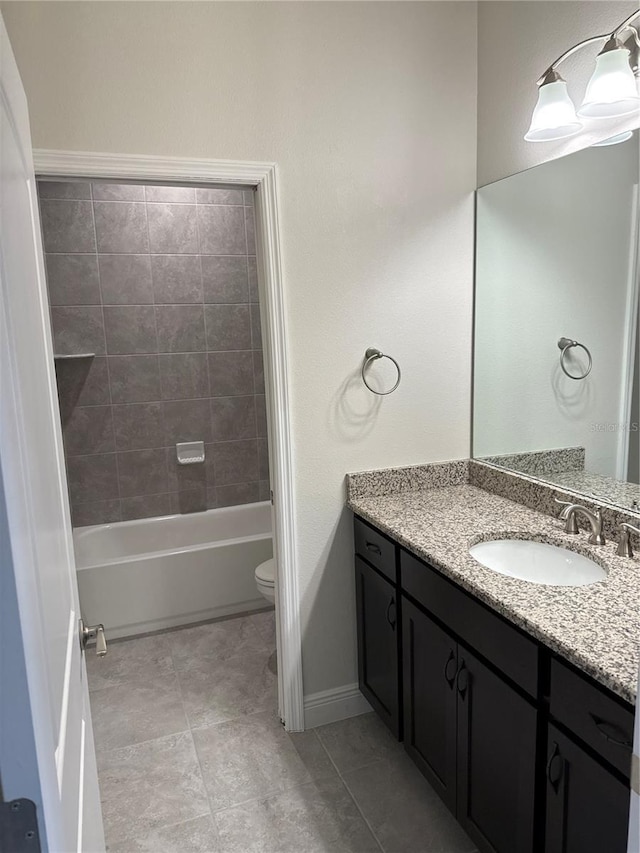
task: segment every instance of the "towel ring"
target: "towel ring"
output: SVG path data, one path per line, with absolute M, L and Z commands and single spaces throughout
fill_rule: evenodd
M 557 345 L 561 351 L 560 360 L 560 366 L 567 377 L 574 380 L 583 380 L 589 375 L 592 369 L 592 357 L 588 348 L 583 344 L 565 337 L 561 337 L 558 341 Z M 570 373 L 567 368 L 565 362 L 565 358 L 568 351 L 573 347 L 578 347 L 584 350 L 588 358 L 588 365 L 586 371 L 581 375 L 576 376 Z
M 380 396 L 385 396 L 390 394 L 398 388 L 401 380 L 401 370 L 397 361 L 392 357 L 383 353 L 379 350 L 375 348 L 368 348 L 365 353 L 364 361 L 363 362 L 361 372 L 362 379 L 366 387 L 373 393 Z M 378 391 L 371 387 L 367 381 L 365 373 L 368 366 L 376 360 L 387 357 L 395 366 L 397 371 L 397 380 L 391 389 L 387 391 Z

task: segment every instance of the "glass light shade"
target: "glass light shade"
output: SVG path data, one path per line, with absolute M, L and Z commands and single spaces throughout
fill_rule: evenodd
M 576 115 L 575 107 L 568 93 L 566 81 L 560 79 L 553 82 L 545 83 L 539 87 L 538 100 L 533 112 L 530 128 L 524 137 L 526 141 L 535 142 L 551 141 L 571 136 L 579 132 L 583 126 Z
M 632 131 L 628 131 L 617 134 L 597 143 L 595 143 L 590 147 L 604 147 L 613 145 L 625 142 L 633 136 Z
M 629 51 L 623 47 L 599 54 L 596 60 L 596 67 L 588 84 L 583 103 L 578 111 L 579 116 L 591 118 L 611 118 L 627 115 L 640 109 L 640 98 L 638 94 L 635 77 L 629 63 Z

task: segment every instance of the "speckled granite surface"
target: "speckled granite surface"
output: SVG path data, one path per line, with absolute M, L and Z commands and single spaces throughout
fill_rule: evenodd
M 365 496 L 383 496 L 401 491 L 424 488 L 436 488 L 468 482 L 470 460 L 465 459 L 398 468 L 393 468 L 347 474 L 347 496 L 349 500 Z
M 607 539 L 618 539 L 620 522 L 625 521 L 640 527 L 640 512 L 607 504 L 590 497 L 583 492 L 566 487 L 559 487 L 530 476 L 511 471 L 476 460 L 469 460 L 469 483 L 535 510 L 556 517 L 560 510 L 554 499 L 572 501 L 593 510 L 602 508 L 603 522 L 603 530 Z M 588 526 L 586 520 L 578 518 L 579 525 L 585 530 Z
M 574 447 L 551 450 L 484 457 L 480 457 L 481 461 L 488 462 L 518 472 L 540 477 L 544 477 L 561 472 L 574 471 L 583 471 L 585 467 L 585 449 L 581 447 Z
M 616 557 L 614 542 L 599 548 L 587 545 L 585 536 L 576 537 L 564 534 L 558 520 L 469 484 L 399 491 L 385 496 L 378 494 L 351 495 L 348 504 L 353 511 L 386 533 L 408 550 L 432 565 L 465 589 L 629 702 L 635 702 L 640 651 L 640 558 L 628 559 Z M 582 587 L 555 587 L 538 585 L 500 575 L 481 566 L 468 553 L 469 545 L 484 536 L 524 535 L 530 533 L 544 541 L 569 547 L 594 556 L 609 572 L 604 582 Z
M 565 487 L 591 496 L 594 500 L 615 504 L 623 508 L 632 508 L 634 500 L 640 508 L 640 485 L 585 471 L 566 471 L 553 474 L 553 482 L 560 487 Z

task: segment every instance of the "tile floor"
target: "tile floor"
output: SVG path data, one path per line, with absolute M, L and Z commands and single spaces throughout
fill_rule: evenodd
M 142 638 L 111 643 L 106 659 L 87 658 L 107 847 L 110 853 L 401 853 L 472 853 L 473 845 L 389 733 L 372 713 L 301 733 L 287 734 L 276 717 L 276 679 L 267 665 L 276 643 L 273 610 Z

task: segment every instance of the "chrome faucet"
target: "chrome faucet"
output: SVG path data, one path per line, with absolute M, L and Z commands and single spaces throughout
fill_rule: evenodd
M 624 522 L 619 525 L 621 531 L 617 551 L 617 555 L 632 558 L 633 556 L 633 550 L 630 539 L 630 533 L 640 534 L 640 529 L 628 523 Z
M 556 498 L 556 502 L 564 506 L 559 518 L 565 521 L 565 532 L 571 534 L 577 534 L 579 531 L 576 515 L 582 515 L 587 518 L 591 526 L 591 533 L 588 540 L 589 544 L 596 545 L 602 545 L 606 544 L 606 540 L 602 532 L 602 511 L 600 507 L 594 512 L 581 505 L 558 501 Z

